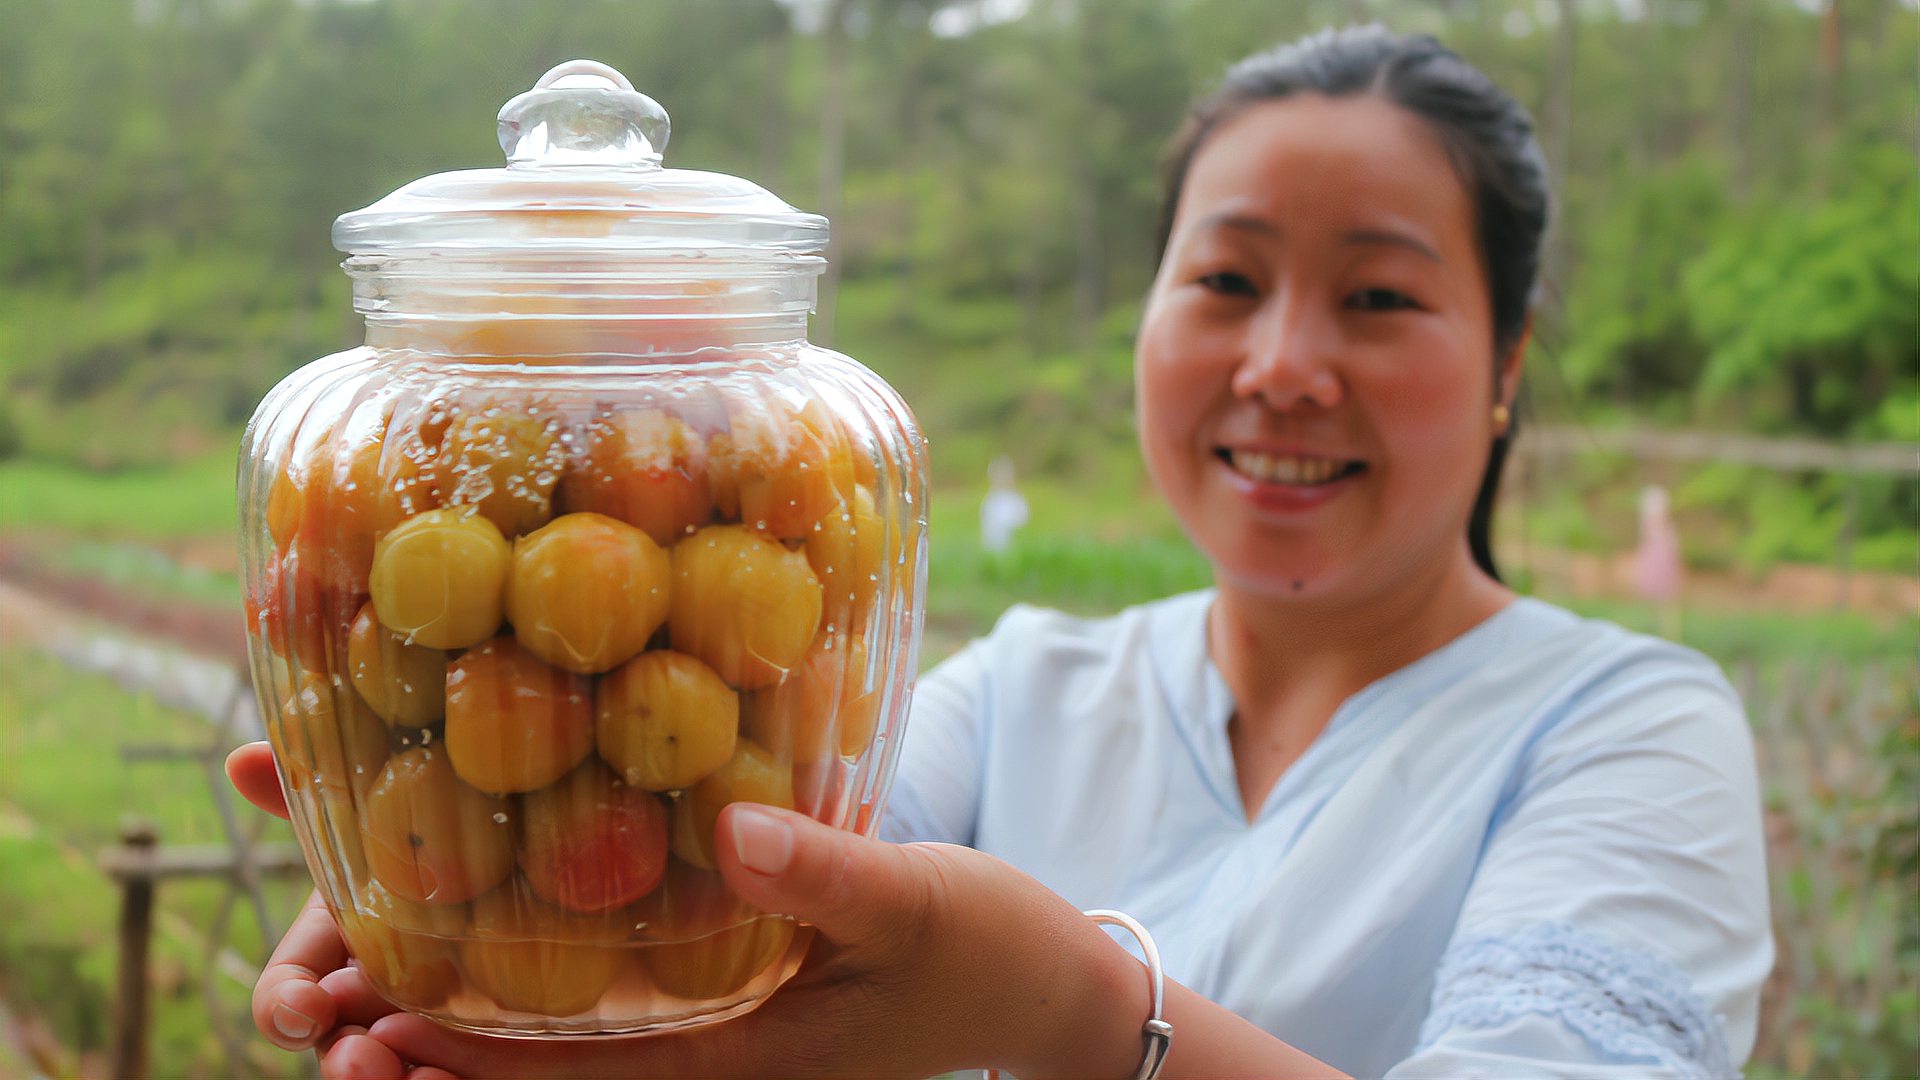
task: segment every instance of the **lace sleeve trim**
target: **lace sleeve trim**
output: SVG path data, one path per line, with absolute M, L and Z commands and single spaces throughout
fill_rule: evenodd
M 1540 923 L 1515 933 L 1471 938 L 1451 945 L 1438 970 L 1434 1006 L 1420 1033 L 1422 1050 L 1435 1043 L 1450 1029 L 1488 1029 L 1531 1015 L 1556 1019 L 1608 1057 L 1625 1062 L 1662 1064 L 1690 1077 L 1720 1078 L 1739 1075 L 1731 1064 L 1721 1019 L 1710 1012 L 1684 973 L 1655 955 L 1623 946 L 1603 936 L 1563 923 Z

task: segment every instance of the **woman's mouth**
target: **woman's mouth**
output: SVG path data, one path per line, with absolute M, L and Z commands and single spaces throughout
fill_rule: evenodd
M 1220 447 L 1214 452 L 1234 473 L 1254 483 L 1310 487 L 1329 485 L 1366 470 L 1366 462 L 1329 457 L 1273 454 L 1247 449 Z

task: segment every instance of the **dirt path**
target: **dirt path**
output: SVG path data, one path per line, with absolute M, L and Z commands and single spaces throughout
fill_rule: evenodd
M 0 648 L 43 647 L 50 642 L 52 628 L 76 617 L 77 613 L 63 605 L 52 602 L 13 582 L 0 577 Z
M 154 597 L 112 583 L 54 570 L 35 562 L 24 548 L 0 540 L 0 611 L 0 644 L 18 636 L 25 642 L 46 632 L 35 625 L 51 618 L 89 616 L 101 619 L 128 633 L 164 641 L 197 654 L 243 666 L 247 663 L 245 630 L 241 613 L 232 607 Z

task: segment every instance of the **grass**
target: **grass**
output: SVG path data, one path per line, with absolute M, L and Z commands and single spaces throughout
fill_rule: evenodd
M 29 528 L 156 541 L 235 533 L 235 451 L 218 451 L 158 468 L 96 471 L 70 464 L 20 458 L 0 464 L 0 530 Z
M 1890 665 L 1912 664 L 1911 644 L 1920 637 L 1920 617 L 1907 617 L 1892 625 L 1862 613 L 1838 610 L 1818 613 L 1735 612 L 1689 609 L 1684 615 L 1678 640 L 1726 664 L 1747 660 L 1767 669 L 1801 661 L 1836 658 L 1852 664 L 1879 662 Z M 1620 601 L 1581 601 L 1558 601 L 1583 615 L 1610 620 L 1630 629 L 1653 634 L 1660 634 L 1660 611 L 1652 605 Z
M 1210 573 L 1204 560 L 1181 535 L 1161 504 L 1121 491 L 1079 496 L 1043 484 L 1024 488 L 1033 516 L 1007 552 L 986 552 L 978 535 L 978 491 L 937 492 L 929 509 L 929 622 L 945 633 L 982 634 L 1003 611 L 1017 602 L 1053 607 L 1082 614 L 1099 614 L 1209 584 Z
M 1043 488 L 1027 491 L 1035 515 L 1007 552 L 996 555 L 982 549 L 977 526 L 978 491 L 937 493 L 930 511 L 929 622 L 948 634 L 983 634 L 1004 610 L 1017 602 L 1055 607 L 1082 614 L 1100 614 L 1212 583 L 1205 558 L 1180 534 L 1166 510 L 1150 496 L 1102 503 Z M 1691 608 L 1684 613 L 1679 640 L 1727 665 L 1746 660 L 1768 669 L 1812 656 L 1835 657 L 1851 663 L 1911 664 L 1911 643 L 1920 637 L 1920 617 L 1910 616 L 1894 622 L 1853 611 L 1799 613 Z M 1542 597 L 1587 616 L 1610 620 L 1635 631 L 1661 634 L 1661 612 L 1655 605 L 1623 600 L 1575 600 Z
M 105 678 L 76 674 L 49 657 L 18 651 L 0 652 L 0 916 L 0 967 L 6 970 L 11 994 L 45 1012 L 62 1044 L 91 1051 L 104 1047 L 110 1034 L 117 890 L 91 859 L 116 841 L 123 815 L 138 814 L 157 823 L 163 842 L 216 842 L 223 837 L 203 772 L 192 762 L 127 763 L 117 751 L 129 744 L 198 745 L 212 735 L 206 722 L 127 693 Z M 167 882 L 160 887 L 152 963 L 152 1073 L 161 1076 L 218 1075 L 224 1064 L 198 984 L 203 966 L 198 934 L 211 924 L 224 886 L 211 880 Z M 236 911 L 224 944 L 258 960 L 266 952 L 244 908 Z M 250 989 L 223 978 L 217 988 L 223 1012 L 250 1034 L 244 1011 Z M 306 889 L 297 882 L 275 882 L 267 893 L 277 919 L 289 918 Z M 286 1064 L 279 1073 L 292 1076 L 298 1063 L 255 1038 L 252 1057 Z M 288 842 L 291 831 L 276 822 L 263 838 Z

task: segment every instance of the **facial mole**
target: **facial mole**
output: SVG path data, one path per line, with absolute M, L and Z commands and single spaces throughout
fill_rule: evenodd
M 1292 587 L 1295 592 L 1299 592 L 1303 590 L 1305 581 L 1297 579 L 1292 582 Z

